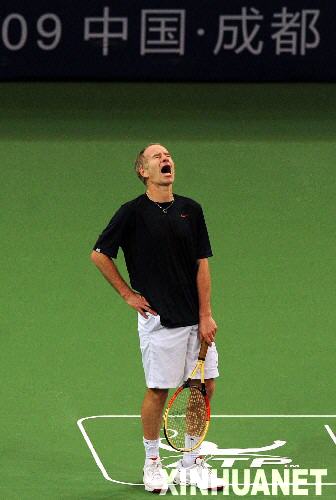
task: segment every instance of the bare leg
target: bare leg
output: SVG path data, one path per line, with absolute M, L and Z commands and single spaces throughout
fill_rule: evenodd
M 211 399 L 215 390 L 215 380 L 213 379 L 209 379 L 205 380 L 206 389 L 209 400 Z
M 159 439 L 161 425 L 162 421 L 162 417 L 164 405 L 167 398 L 168 393 L 168 389 L 147 389 L 143 402 L 142 406 L 141 415 L 143 427 L 143 434 L 146 439 L 151 440 Z

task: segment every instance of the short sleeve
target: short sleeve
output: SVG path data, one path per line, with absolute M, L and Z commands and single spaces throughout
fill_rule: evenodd
M 103 230 L 93 248 L 97 252 L 102 253 L 112 258 L 116 258 L 118 253 L 119 247 L 122 246 L 124 240 L 127 233 L 127 229 L 130 219 L 131 211 L 127 203 L 116 212 L 105 229 Z
M 199 206 L 198 216 L 197 231 L 197 257 L 198 259 L 210 257 L 213 255 L 210 242 L 208 233 L 202 208 Z

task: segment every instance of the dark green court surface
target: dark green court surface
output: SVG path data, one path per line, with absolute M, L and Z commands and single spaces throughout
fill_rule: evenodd
M 2 237 L 1 294 L 1 411 L 0 498 L 6 500 L 87 500 L 149 498 L 140 484 L 144 456 L 140 418 L 114 415 L 138 415 L 145 387 L 138 345 L 135 313 L 115 294 L 88 259 L 97 236 L 118 207 L 144 190 L 131 167 L 137 152 L 149 142 L 161 142 L 170 149 L 177 164 L 174 192 L 197 199 L 203 206 L 212 243 L 213 313 L 219 327 L 217 339 L 221 373 L 212 407 L 214 417 L 207 439 L 212 457 L 208 462 L 221 473 L 233 470 L 252 475 L 263 469 L 269 482 L 272 467 L 293 477 L 295 470 L 327 469 L 321 498 L 336 499 L 335 405 L 336 243 L 335 220 L 336 165 L 336 90 L 334 85 L 134 84 L 0 84 L 1 233 Z M 82 425 L 108 477 L 104 476 L 76 421 L 93 415 L 100 418 L 82 420 Z M 161 443 L 165 466 L 172 465 L 178 457 Z M 276 464 L 254 461 L 267 456 L 290 461 Z M 278 415 L 283 417 L 248 418 L 241 415 Z M 248 491 L 244 497 L 262 497 L 266 494 Z M 314 485 L 308 486 L 309 498 L 315 498 Z M 117 265 L 126 273 L 121 253 Z M 316 417 L 291 418 L 287 415 L 312 415 Z

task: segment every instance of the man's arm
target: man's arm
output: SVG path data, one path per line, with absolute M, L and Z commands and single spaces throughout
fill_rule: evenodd
M 113 287 L 125 301 L 129 305 L 138 311 L 143 317 L 147 318 L 146 312 L 156 315 L 157 313 L 153 311 L 145 298 L 131 289 L 122 277 L 114 262 L 106 255 L 99 252 L 93 251 L 91 254 L 91 260 L 101 272 L 105 278 Z
M 214 340 L 217 329 L 217 325 L 212 317 L 211 304 L 210 300 L 211 296 L 211 282 L 209 264 L 207 258 L 198 259 L 198 268 L 196 280 L 197 284 L 199 303 L 199 331 L 200 339 L 206 341 L 210 345 Z

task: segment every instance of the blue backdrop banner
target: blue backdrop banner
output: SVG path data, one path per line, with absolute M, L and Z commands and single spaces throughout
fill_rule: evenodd
M 330 0 L 205 0 L 145 0 L 137 2 L 133 0 L 87 0 L 75 1 L 55 0 L 45 1 L 10 0 L 0 5 L 0 79 L 80 79 L 166 81 L 333 81 L 336 76 L 336 3 Z

